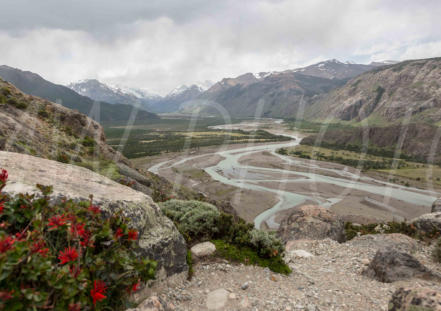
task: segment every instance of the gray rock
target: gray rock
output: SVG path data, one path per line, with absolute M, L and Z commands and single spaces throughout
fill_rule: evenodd
M 291 214 L 282 221 L 279 228 L 278 233 L 282 239 L 286 242 L 290 240 L 307 239 L 319 240 L 329 238 L 343 243 L 346 239 L 345 237 L 344 224 L 343 220 L 330 211 L 320 206 L 306 205 L 294 210 Z
M 216 249 L 215 245 L 213 243 L 209 242 L 204 242 L 202 243 L 201 243 L 194 245 L 191 249 L 192 256 L 196 258 L 194 259 L 199 259 L 205 257 L 210 256 L 215 253 Z
M 389 302 L 389 311 L 441 311 L 441 292 L 431 289 L 422 287 L 420 288 L 400 288 L 394 292 L 393 296 Z
M 139 231 L 139 250 L 140 256 L 155 259 L 158 263 L 158 269 L 157 276 L 169 275 L 187 270 L 186 257 L 186 246 L 185 241 L 172 222 L 162 214 L 161 210 L 147 195 L 117 183 L 103 176 L 84 168 L 22 154 L 0 151 L 0 162 L 2 167 L 9 171 L 9 179 L 4 191 L 11 194 L 24 192 L 33 193 L 38 192 L 34 184 L 52 185 L 54 190 L 51 198 L 56 200 L 63 196 L 76 200 L 87 200 L 92 193 L 94 204 L 99 205 L 105 214 L 111 214 L 121 210 L 123 215 L 130 218 L 130 226 Z
M 225 306 L 228 301 L 229 292 L 226 290 L 222 288 L 210 292 L 207 296 L 206 305 L 206 306 L 208 310 L 223 310 Z
M 377 250 L 382 249 L 395 249 L 404 252 L 411 253 L 417 250 L 419 246 L 416 240 L 409 237 L 403 234 L 395 233 L 389 234 L 373 234 L 363 235 L 355 238 L 345 243 L 359 247 L 363 247 L 367 249 L 373 249 Z
M 433 213 L 437 212 L 441 212 L 441 198 L 440 198 L 436 200 L 435 200 L 433 204 L 432 205 L 431 212 Z
M 244 290 L 248 289 L 249 287 L 249 282 L 244 282 L 246 283 L 242 284 L 241 289 Z
M 173 311 L 174 309 L 172 306 L 167 304 L 164 300 L 159 297 L 155 296 L 152 296 L 142 302 L 141 303 L 137 308 L 133 309 L 128 309 L 125 311 Z
M 382 282 L 388 283 L 400 280 L 407 279 L 414 277 L 426 278 L 435 278 L 435 275 L 427 268 L 423 265 L 414 257 L 404 252 L 401 252 L 395 249 L 383 249 L 378 251 L 363 274 Z
M 441 231 L 441 212 L 433 212 L 435 213 L 430 213 L 422 215 L 412 220 L 411 221 L 411 222 L 416 228 L 420 233 L 423 233 L 427 235 L 431 235 L 437 232 Z

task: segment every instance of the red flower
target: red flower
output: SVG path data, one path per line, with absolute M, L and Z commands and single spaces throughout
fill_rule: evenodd
M 115 233 L 115 238 L 118 239 L 124 235 L 122 229 L 120 228 L 119 227 Z
M 80 266 L 72 266 L 68 269 L 70 269 L 70 274 L 71 272 L 72 277 L 77 278 L 81 271 L 81 270 Z
M 6 182 L 8 178 L 8 173 L 5 169 L 1 169 L 0 174 L 0 184 L 6 184 Z
M 16 240 L 12 237 L 10 236 L 9 236 L 2 238 L 0 241 L 0 253 L 4 253 L 9 250 L 13 248 L 13 244 L 14 244 Z
M 64 252 L 61 251 L 60 250 L 58 259 L 61 261 L 60 264 L 64 264 L 74 260 L 78 258 L 78 253 L 76 249 L 74 248 L 68 247 L 70 248 L 65 248 Z
M 37 253 L 44 257 L 46 257 L 49 250 L 49 249 L 44 246 L 46 246 L 44 241 L 34 242 L 31 248 L 31 252 L 33 253 Z
M 77 236 L 83 237 L 85 235 L 86 231 L 84 228 L 84 224 L 73 224 L 71 227 L 70 231 L 72 235 Z
M 86 230 L 82 233 L 81 238 L 83 239 L 80 242 L 81 246 L 86 247 L 94 247 L 93 242 L 94 241 L 90 240 L 91 234 L 92 233 Z
M 106 298 L 108 298 L 104 295 L 105 293 L 107 288 L 104 282 L 100 280 L 94 280 L 94 284 L 93 289 L 91 289 L 90 293 L 93 300 L 93 304 L 95 305 L 97 301 L 100 301 Z
M 91 204 L 88 209 L 90 211 L 95 214 L 95 215 L 100 214 L 101 211 L 99 206 L 93 205 Z
M 19 232 L 15 234 L 17 241 L 24 241 L 26 238 L 28 234 L 28 233 L 26 230 L 25 232 L 19 233 Z
M 69 311 L 80 311 L 81 309 L 81 304 L 79 303 L 74 303 L 76 304 L 71 303 L 70 305 L 69 303 L 68 310 Z
M 0 214 L 2 214 L 4 210 L 4 203 L 2 202 L 0 202 Z
M 132 285 L 132 292 L 135 292 L 139 290 L 140 285 L 140 281 L 138 279 L 138 282 Z
M 130 229 L 128 233 L 128 240 L 137 240 L 138 238 L 138 232 L 136 230 Z
M 58 215 L 51 217 L 49 220 L 49 224 L 50 230 L 54 230 L 61 226 L 66 225 L 66 219 L 64 215 L 58 216 L 60 215 Z
M 12 291 L 0 291 L 0 300 L 5 301 L 9 300 L 9 299 L 13 298 L 12 294 L 14 293 L 14 290 L 10 290 Z

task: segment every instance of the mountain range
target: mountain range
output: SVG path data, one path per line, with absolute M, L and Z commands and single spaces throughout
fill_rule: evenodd
M 151 93 L 142 89 L 123 87 L 125 86 L 111 86 L 103 83 L 95 79 L 89 79 L 69 84 L 68 87 L 82 95 L 98 101 L 104 101 L 113 104 L 124 104 L 136 106 L 152 112 L 159 113 L 175 112 L 179 110 L 181 105 L 186 102 L 198 98 L 207 88 L 213 84 L 207 81 L 201 85 L 194 84 L 189 86 L 185 85 L 181 85 L 173 90 L 167 95 L 162 97 Z
M 258 112 L 259 116 L 278 117 L 295 114 L 299 103 L 309 103 L 312 98 L 328 92 L 342 85 L 349 79 L 369 70 L 385 65 L 385 63 L 372 63 L 368 65 L 348 63 L 344 63 L 334 59 L 301 68 L 277 72 L 246 73 L 235 78 L 226 78 L 214 84 L 207 82 L 202 85 L 179 86 L 163 97 L 146 94 L 144 90 L 113 87 L 92 79 L 69 84 L 68 86 L 80 94 L 99 101 L 104 101 L 115 104 L 126 104 L 139 106 L 146 110 L 158 113 L 175 112 L 191 113 L 197 111 L 207 115 L 220 114 L 221 110 L 236 117 L 255 117 L 257 104 L 262 104 Z
M 386 65 L 382 63 L 373 63 L 368 65 L 345 63 L 333 59 L 302 68 L 277 72 L 263 72 L 256 74 L 248 73 L 235 78 L 226 78 L 217 83 L 199 97 L 206 101 L 201 103 L 207 107 L 199 107 L 201 111 L 211 114 L 220 109 L 220 106 L 232 115 L 240 117 L 283 117 L 296 115 L 299 107 L 310 105 L 316 98 L 344 85 L 348 80 L 362 73 Z

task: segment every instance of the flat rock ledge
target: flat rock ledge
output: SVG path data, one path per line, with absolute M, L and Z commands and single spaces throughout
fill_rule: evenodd
M 114 213 L 121 210 L 123 215 L 131 219 L 130 225 L 139 231 L 139 249 L 140 255 L 156 260 L 158 264 L 157 277 L 167 276 L 187 270 L 186 257 L 186 246 L 185 241 L 172 222 L 165 216 L 150 197 L 129 187 L 120 184 L 85 168 L 22 154 L 0 151 L 0 168 L 8 169 L 9 177 L 8 183 L 3 191 L 10 194 L 25 193 L 37 193 L 36 184 L 51 185 L 54 190 L 50 200 L 58 200 L 61 196 L 76 200 L 88 200 L 90 194 L 93 194 L 94 204 L 98 204 L 105 213 Z

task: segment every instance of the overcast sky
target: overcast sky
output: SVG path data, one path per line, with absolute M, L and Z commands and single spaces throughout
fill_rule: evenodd
M 62 84 L 87 78 L 96 78 L 104 82 L 142 88 L 161 94 L 166 93 L 178 85 L 237 76 L 246 72 L 276 71 L 295 68 L 331 58 L 366 63 L 376 60 L 397 60 L 441 56 L 441 1 L 433 0 L 346 0 L 151 0 L 0 0 L 0 63 L 38 73 L 48 80 Z

